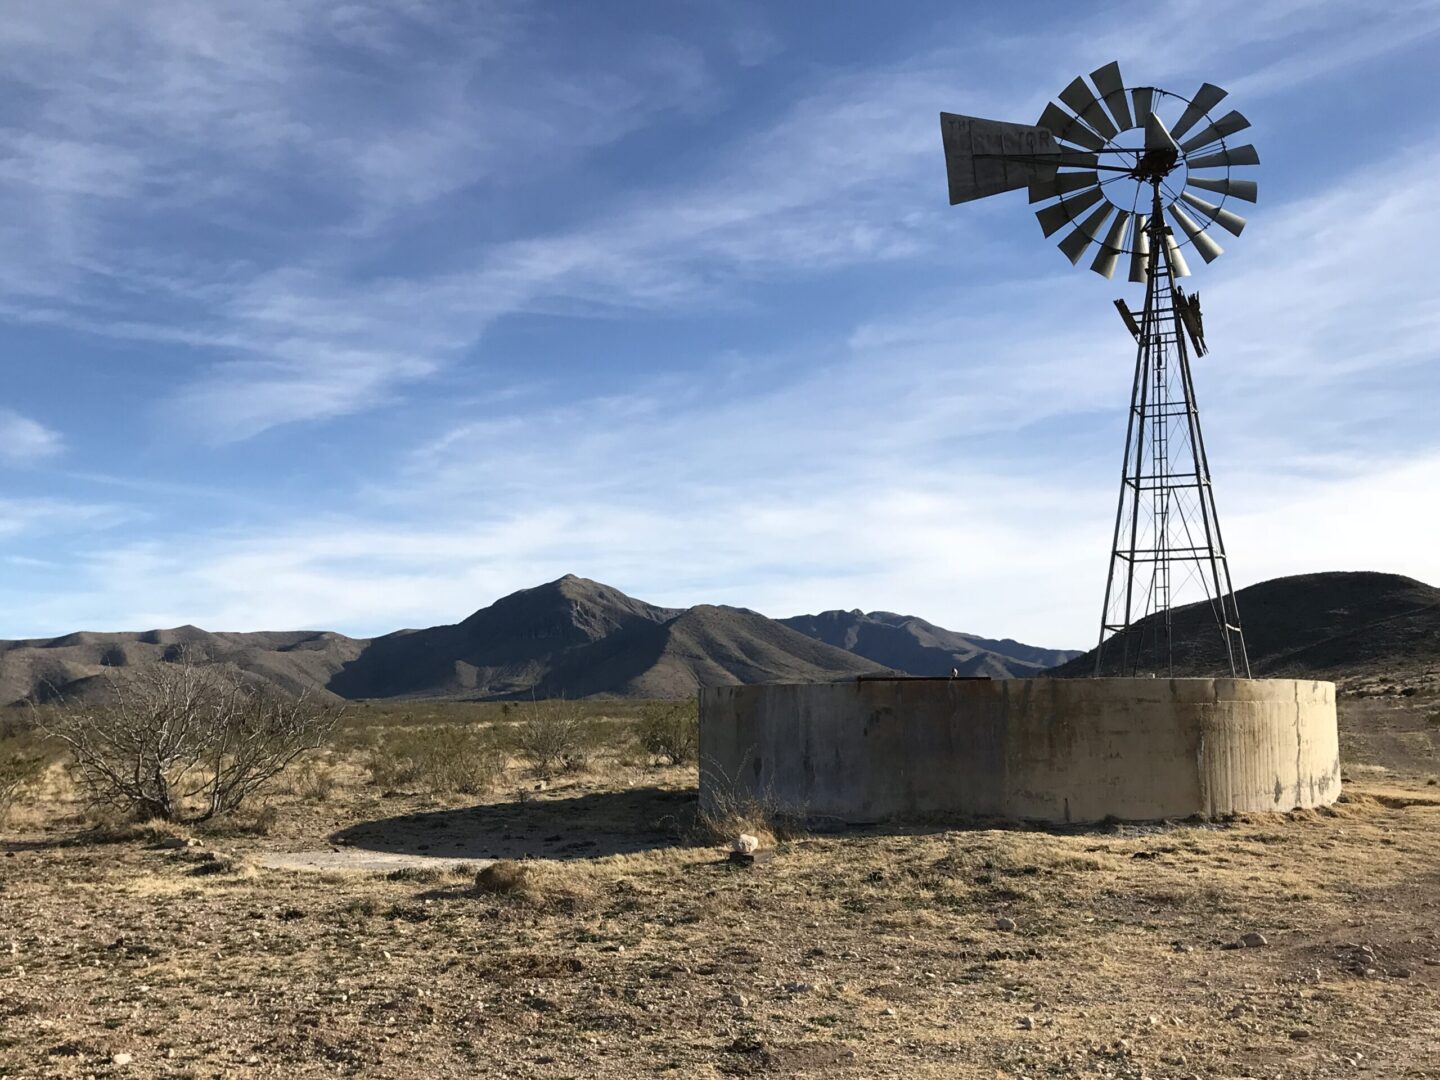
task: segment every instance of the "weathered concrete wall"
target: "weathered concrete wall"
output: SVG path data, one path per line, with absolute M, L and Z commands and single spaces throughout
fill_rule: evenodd
M 716 687 L 700 691 L 701 802 L 713 810 L 732 797 L 758 798 L 797 813 L 855 822 L 940 813 L 1058 822 L 1145 820 L 1310 807 L 1332 803 L 1341 789 L 1333 683 L 1295 680 L 1146 679 L 896 680 Z

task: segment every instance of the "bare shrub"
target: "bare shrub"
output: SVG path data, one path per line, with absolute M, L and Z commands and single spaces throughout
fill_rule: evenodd
M 16 753 L 0 757 L 0 824 L 9 820 L 11 810 L 24 791 L 37 784 L 43 772 L 45 763 L 42 757 Z
M 578 705 L 561 698 L 534 701 L 528 704 L 515 732 L 516 744 L 521 753 L 531 761 L 539 775 L 549 777 L 560 771 L 574 771 L 582 769 L 588 764 L 590 737 L 583 712 Z
M 658 702 L 645 706 L 638 724 L 637 733 L 642 746 L 648 754 L 663 759 L 676 766 L 694 763 L 698 753 L 698 704 L 693 699 L 688 701 Z
M 414 729 L 395 729 L 381 734 L 366 754 L 366 764 L 374 783 L 388 790 L 417 788 L 432 794 L 482 794 L 492 789 L 504 772 L 507 757 L 489 731 L 473 727 L 443 726 Z
M 183 654 L 177 661 L 144 668 L 127 680 L 111 679 L 112 705 L 63 707 L 41 721 L 43 731 L 69 747 L 81 788 L 92 802 L 117 808 L 143 818 L 194 822 L 229 813 L 301 754 L 320 745 L 335 725 L 337 710 L 248 685 L 235 670 L 217 665 L 199 665 Z
M 287 786 L 290 793 L 307 802 L 326 802 L 339 786 L 333 769 L 311 756 L 304 756 L 294 763 L 287 778 Z

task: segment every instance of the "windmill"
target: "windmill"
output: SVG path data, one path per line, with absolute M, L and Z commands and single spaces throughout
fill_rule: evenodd
M 1125 87 L 1115 62 L 1071 82 L 1031 126 L 941 113 L 951 205 L 1025 187 L 1045 237 L 1062 234 L 1057 245 L 1075 266 L 1094 249 L 1089 268 L 1109 279 L 1127 256 L 1129 281 L 1145 285 L 1144 305 L 1136 313 L 1122 299 L 1114 302 L 1137 347 L 1123 467 L 1094 673 L 1173 672 L 1177 646 L 1171 614 L 1188 587 L 1197 586 L 1210 606 L 1231 675 L 1251 674 L 1220 527 L 1192 378 L 1190 352 L 1206 354 L 1199 294 L 1186 294 L 1176 281 L 1190 274 L 1183 249 L 1190 248 L 1209 264 L 1224 251 L 1207 226 L 1239 236 L 1247 221 L 1230 208 L 1233 201 L 1255 202 L 1257 185 L 1235 173 L 1260 161 L 1253 145 L 1231 145 L 1230 139 L 1251 125 L 1238 110 L 1214 117 L 1227 91 L 1205 82 L 1191 99 L 1156 87 Z

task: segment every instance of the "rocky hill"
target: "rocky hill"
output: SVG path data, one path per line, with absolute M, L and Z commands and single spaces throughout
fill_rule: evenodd
M 200 661 L 227 661 L 258 680 L 294 694 L 306 689 L 329 698 L 325 686 L 348 663 L 359 657 L 367 642 L 324 631 L 211 633 L 190 625 L 172 629 L 125 633 L 78 632 L 51 639 L 0 641 L 0 704 L 22 701 L 83 700 L 108 693 L 110 683 L 147 664 L 172 661 L 186 651 Z
M 1326 572 L 1273 579 L 1241 590 L 1236 594 L 1252 670 L 1256 677 L 1312 676 L 1346 681 L 1380 675 L 1402 675 L 1440 668 L 1440 590 L 1405 576 L 1370 572 Z M 1222 644 L 1208 604 L 1191 604 L 1173 612 L 1176 674 L 1217 674 L 1227 669 Z M 1094 650 L 1053 669 L 1051 675 L 1084 677 L 1094 673 Z M 1118 649 L 1107 648 L 1105 675 L 1120 674 Z M 1143 641 L 1153 641 L 1153 619 L 1138 626 Z

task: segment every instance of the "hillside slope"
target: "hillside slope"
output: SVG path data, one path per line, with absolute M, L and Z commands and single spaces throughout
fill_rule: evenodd
M 1326 572 L 1273 579 L 1241 590 L 1236 594 L 1253 675 L 1258 676 L 1316 676 L 1332 678 L 1440 667 L 1440 590 L 1408 577 L 1374 572 Z M 1218 674 L 1226 669 L 1223 647 L 1208 604 L 1191 604 L 1173 612 L 1177 674 Z M 1094 650 L 1052 670 L 1054 676 L 1088 676 L 1094 672 Z M 1106 675 L 1120 674 L 1117 649 L 1106 648 Z M 1148 620 L 1139 627 L 1153 633 L 1153 622 Z
M 780 681 L 832 681 L 891 670 L 885 666 L 808 637 L 750 610 L 699 604 L 663 624 L 603 641 L 573 654 L 555 674 L 553 687 L 572 687 L 587 693 L 613 693 L 642 697 L 674 697 L 691 695 L 698 687 Z
M 84 701 L 108 693 L 108 684 L 148 664 L 173 661 L 186 651 L 200 662 L 229 662 L 258 680 L 294 694 L 308 689 L 330 699 L 323 686 L 363 650 L 367 642 L 326 631 L 294 631 L 214 634 L 189 625 L 176 628 L 125 633 L 78 632 L 51 639 L 0 641 L 0 705 L 28 699 Z
M 919 618 L 880 611 L 865 613 L 858 610 L 835 610 L 778 620 L 784 625 L 810 637 L 912 675 L 947 675 L 956 670 L 960 675 L 1005 678 L 1033 675 L 1078 655 L 1076 650 L 1045 649 L 1009 640 L 994 640 L 947 630 Z

